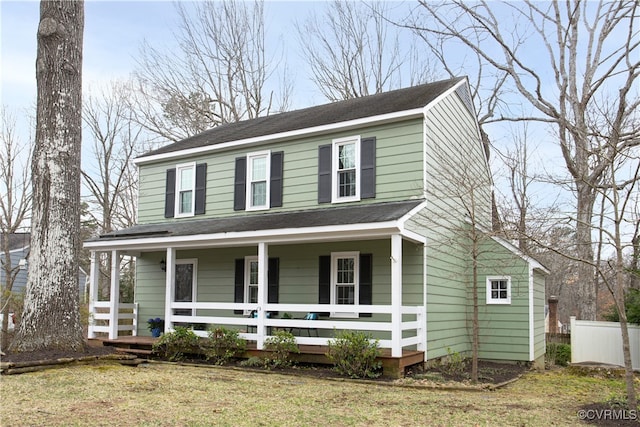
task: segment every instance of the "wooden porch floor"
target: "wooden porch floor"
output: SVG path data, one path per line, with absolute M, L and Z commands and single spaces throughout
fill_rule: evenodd
M 115 346 L 118 351 L 128 353 L 134 354 L 140 357 L 150 357 L 153 343 L 159 339 L 157 338 L 140 336 L 126 336 L 115 339 L 99 338 L 89 340 L 91 345 Z M 399 378 L 403 376 L 405 368 L 414 365 L 421 365 L 424 361 L 424 351 L 404 350 L 402 357 L 391 357 L 391 349 L 381 349 L 382 355 L 378 358 L 382 364 L 383 368 L 383 375 L 392 378 Z M 325 355 L 328 350 L 328 346 L 299 345 L 300 353 L 291 355 L 291 358 L 298 363 L 332 364 Z M 257 350 L 255 341 L 247 341 L 247 350 L 244 356 L 245 358 L 254 357 L 258 357 L 265 351 Z

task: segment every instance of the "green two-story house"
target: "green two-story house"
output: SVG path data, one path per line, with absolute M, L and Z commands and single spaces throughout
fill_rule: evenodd
M 122 255 L 136 258 L 134 334 L 149 335 L 145 322 L 136 319 L 164 318 L 166 332 L 179 324 L 192 324 L 200 335 L 212 324 L 236 328 L 260 350 L 275 327 L 294 331 L 299 344 L 324 346 L 337 330 L 352 329 L 370 332 L 393 357 L 402 357 L 403 351 L 424 352 L 424 361 L 440 357 L 451 351 L 469 354 L 472 342 L 474 287 L 477 291 L 480 358 L 495 360 L 539 361 L 544 353 L 544 267 L 492 234 L 492 180 L 466 78 L 457 78 L 220 126 L 145 154 L 136 160 L 139 170 L 138 226 L 105 234 L 84 244 L 93 252 L 91 308 L 94 318 L 107 319 L 109 326 L 90 325 L 90 336 L 106 331 L 112 339 L 127 327 L 118 322 L 122 305 L 117 300 L 97 301 L 97 254 L 107 253 L 114 258 L 110 295 L 118 295 L 117 266 Z

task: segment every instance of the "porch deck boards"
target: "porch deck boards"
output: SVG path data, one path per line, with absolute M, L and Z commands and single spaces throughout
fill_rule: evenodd
M 406 367 L 416 365 L 421 365 L 424 361 L 424 351 L 404 350 L 402 357 L 392 357 L 390 349 L 381 349 L 381 355 L 379 359 L 382 364 L 383 370 L 383 375 L 394 378 L 401 378 Z M 97 338 L 92 341 L 96 344 L 101 342 L 103 346 L 112 346 L 116 347 L 118 351 L 131 353 L 141 357 L 150 355 L 150 351 L 153 344 L 158 338 L 142 336 L 126 336 L 115 339 Z M 325 355 L 328 350 L 328 346 L 299 345 L 300 353 L 291 355 L 292 359 L 300 363 L 327 364 L 332 364 Z M 246 357 L 260 357 L 264 351 L 256 349 L 256 341 L 248 341 L 247 346 Z

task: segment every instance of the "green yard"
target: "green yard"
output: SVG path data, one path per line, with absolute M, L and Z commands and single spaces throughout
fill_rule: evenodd
M 212 367 L 207 368 L 161 364 L 141 365 L 137 367 L 105 364 L 80 366 L 19 375 L 4 376 L 0 378 L 2 402 L 0 409 L 0 424 L 7 426 L 41 425 L 114 426 L 204 426 L 213 425 L 282 426 L 286 425 L 375 426 L 423 425 L 436 426 L 503 425 L 523 426 L 578 425 L 578 409 L 583 404 L 605 401 L 624 392 L 622 380 L 573 376 L 564 371 L 530 372 L 518 381 L 496 391 L 457 391 L 412 387 L 400 387 L 299 376 L 251 372 Z

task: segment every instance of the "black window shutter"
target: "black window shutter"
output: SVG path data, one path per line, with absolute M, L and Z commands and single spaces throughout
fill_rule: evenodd
M 175 202 L 175 191 L 176 169 L 174 168 L 170 169 L 167 169 L 166 174 L 165 200 L 165 218 L 174 218 Z
M 369 137 L 361 140 L 361 181 L 360 195 L 362 199 L 371 198 L 375 198 L 376 176 L 375 166 L 376 162 L 376 137 Z
M 234 293 L 234 303 L 240 303 L 244 302 L 244 259 L 235 259 L 235 270 Z M 243 314 L 243 310 L 234 310 L 234 314 Z
M 235 169 L 234 192 L 234 210 L 245 210 L 246 200 L 246 157 L 237 157 L 235 163 Z
M 279 301 L 279 258 L 269 258 L 268 263 L 268 303 L 272 303 L 277 304 Z M 277 311 L 270 313 L 273 315 L 278 315 Z
M 194 214 L 196 215 L 205 214 L 206 196 L 206 187 L 207 167 L 207 163 L 196 164 L 195 196 L 195 210 Z
M 332 173 L 331 157 L 332 155 L 332 145 L 330 144 L 319 146 L 318 155 L 318 203 L 331 203 Z
M 271 153 L 270 178 L 270 207 L 281 207 L 283 203 L 283 161 L 284 151 Z
M 331 256 L 319 256 L 319 304 L 330 304 L 331 286 Z M 324 313 L 320 313 L 321 316 L 328 316 L 331 314 L 328 312 Z
M 361 254 L 359 261 L 360 262 L 359 269 L 359 304 L 366 305 L 372 305 L 372 289 L 373 271 L 372 254 Z M 371 313 L 360 313 L 359 317 L 372 317 Z

